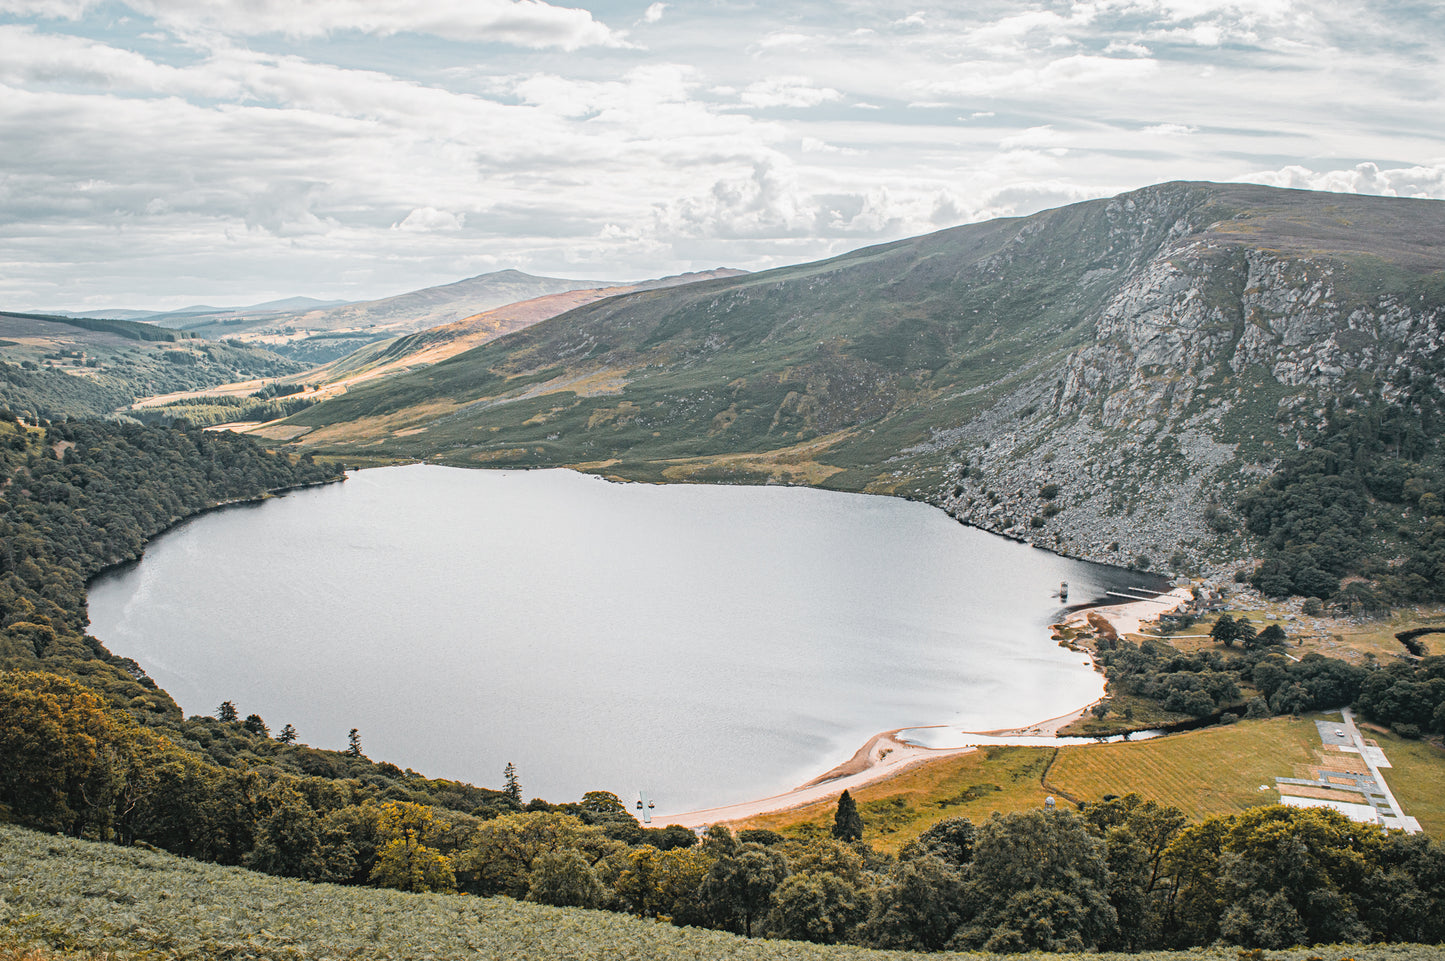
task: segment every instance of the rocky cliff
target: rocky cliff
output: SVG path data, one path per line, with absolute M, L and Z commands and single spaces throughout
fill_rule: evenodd
M 1127 564 L 1145 556 L 1154 567 L 1186 567 L 1236 557 L 1241 547 L 1229 506 L 1237 492 L 1262 478 L 1284 445 L 1307 445 L 1331 403 L 1391 402 L 1421 378 L 1437 377 L 1441 364 L 1445 251 L 1440 242 L 1445 203 L 1381 198 L 1335 197 L 1244 187 L 1165 185 L 1110 200 L 1106 210 L 1124 249 L 1141 250 L 1131 239 L 1167 221 L 1166 239 L 1155 248 L 1106 270 L 1112 291 L 1092 318 L 1092 341 L 1068 354 L 1058 368 L 1036 376 L 948 438 L 968 453 L 955 464 L 936 498 L 950 513 L 975 526 L 1021 537 L 1076 556 Z M 1337 228 L 1360 222 L 1359 235 L 1345 234 L 1346 243 L 1320 238 L 1322 217 Z

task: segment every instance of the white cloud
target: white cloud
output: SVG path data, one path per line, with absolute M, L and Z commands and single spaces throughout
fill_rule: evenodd
M 229 36 L 283 35 L 294 37 L 317 37 L 351 31 L 384 36 L 406 33 L 429 34 L 458 40 L 512 44 L 525 47 L 573 50 L 588 46 L 616 46 L 625 43 L 624 37 L 598 21 L 585 9 L 555 6 L 538 0 L 310 0 L 298 3 L 293 0 L 125 0 L 129 7 L 171 28 L 187 32 L 216 31 Z
M 78 20 L 95 4 L 95 0 L 0 0 L 0 13 L 23 17 L 35 16 L 49 19 Z
M 811 42 L 813 38 L 806 34 L 785 31 L 767 34 L 758 41 L 759 45 L 765 49 L 804 46 Z
M 642 18 L 642 22 L 649 23 L 655 23 L 661 20 L 665 10 L 670 5 L 663 2 L 656 2 L 648 6 Z
M 849 155 L 859 155 L 863 152 L 852 148 L 841 147 L 813 137 L 803 137 L 800 142 L 800 148 L 803 153 L 815 153 Z
M 400 222 L 393 225 L 393 229 L 412 232 L 455 231 L 462 229 L 465 221 L 465 214 L 455 214 L 429 206 L 415 208 Z
M 1000 150 L 1013 150 L 1053 146 L 1059 142 L 1060 136 L 1050 124 L 1026 129 L 1018 133 L 1002 139 L 999 144 Z
M 1419 198 L 1445 199 L 1445 158 L 1427 165 L 1382 169 L 1374 162 L 1363 162 L 1350 169 L 1318 171 L 1297 165 L 1291 165 L 1272 171 L 1261 171 L 1234 178 L 1238 181 L 1264 184 L 1271 186 L 1350 193 Z
M 1148 135 L 1172 137 L 1191 135 L 1198 132 L 1198 128 L 1190 125 L 1174 123 L 1162 123 L 1143 128 L 1141 132 Z
M 1121 86 L 1139 83 L 1156 72 L 1158 64 L 1155 60 L 1142 58 L 1116 58 L 1085 54 L 1078 54 L 1054 60 L 1037 67 L 976 61 L 960 64 L 950 71 L 946 79 L 916 84 L 924 92 L 937 96 L 1032 96 L 1066 87 L 1077 94 L 1092 88 L 1115 90 Z
M 745 19 L 731 3 L 608 7 L 643 24 L 666 20 L 641 49 L 571 0 L 320 0 L 284 5 L 281 0 L 0 0 L 0 307 L 71 300 L 259 300 L 298 293 L 355 298 L 405 290 L 501 266 L 616 280 L 726 264 L 752 268 L 810 259 L 948 224 L 1020 213 L 1159 181 L 1248 179 L 1287 186 L 1445 197 L 1437 115 L 1445 69 L 1425 14 L 1406 5 L 1364 18 L 1345 6 L 1289 0 L 1089 0 L 1077 3 L 753 6 Z
M 743 90 L 740 96 L 741 101 L 750 106 L 761 108 L 777 107 L 806 108 L 841 99 L 842 94 L 835 89 L 815 87 L 808 77 L 784 77 L 771 78 L 753 83 Z

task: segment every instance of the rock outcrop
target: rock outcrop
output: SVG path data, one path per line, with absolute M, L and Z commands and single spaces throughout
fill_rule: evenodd
M 1398 269 L 1385 259 L 1346 253 L 1304 253 L 1270 248 L 1211 219 L 1220 212 L 1204 198 L 1164 186 L 1111 201 L 1109 212 L 1124 243 L 1148 235 L 1147 225 L 1168 220 L 1167 238 L 1145 255 L 1107 270 L 1113 290 L 1092 319 L 1093 341 L 1069 353 L 1060 368 L 1035 377 L 968 424 L 947 432 L 948 442 L 964 452 L 936 498 L 945 509 L 967 523 L 1080 557 L 1184 570 L 1237 556 L 1241 547 L 1228 504 L 1266 474 L 1283 445 L 1305 446 L 1333 403 L 1393 402 L 1417 380 L 1439 375 L 1444 319 L 1438 272 Z

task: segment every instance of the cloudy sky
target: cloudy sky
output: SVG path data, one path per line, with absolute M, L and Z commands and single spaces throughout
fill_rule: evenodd
M 757 268 L 797 262 L 955 224 L 1036 210 L 1172 179 L 1244 180 L 1287 186 L 1445 198 L 1445 10 L 1438 0 L 1359 3 L 1328 0 L 1109 0 L 1087 3 L 883 0 L 639 0 L 592 0 L 571 5 L 515 0 L 0 0 L 0 306 L 13 309 L 234 305 L 293 295 L 363 300 L 511 266 L 540 275 L 625 280 L 718 266 Z

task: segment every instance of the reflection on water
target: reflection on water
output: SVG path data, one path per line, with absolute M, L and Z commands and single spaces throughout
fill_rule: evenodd
M 360 471 L 343 484 L 299 491 L 255 507 L 207 514 L 157 539 L 139 564 L 95 581 L 89 594 L 93 630 L 113 652 L 136 658 L 188 713 L 212 713 L 223 699 L 277 728 L 291 722 L 309 744 L 340 749 L 351 726 L 359 728 L 366 754 L 426 773 L 500 787 L 503 765 L 516 763 L 526 795 L 569 801 L 594 788 L 632 797 L 640 790 L 674 811 L 776 794 L 840 762 L 877 731 L 925 723 L 988 731 L 1061 715 L 1096 699 L 1103 685 L 1077 654 L 1051 643 L 1046 627 L 1061 612 L 1054 591 L 1068 580 L 1073 602 L 1150 580 L 1110 568 L 1074 562 L 961 526 L 933 508 L 900 500 L 794 488 L 621 485 L 566 471 L 479 471 L 410 466 Z

